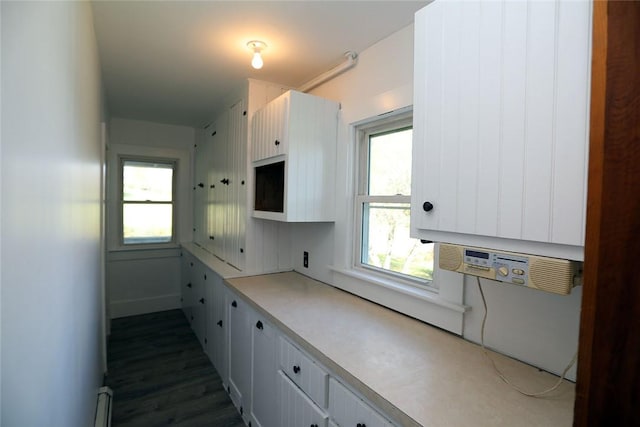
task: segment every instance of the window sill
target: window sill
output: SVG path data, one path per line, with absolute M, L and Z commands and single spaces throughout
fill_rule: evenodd
M 423 289 L 413 286 L 388 279 L 371 273 L 366 271 L 355 269 L 346 269 L 329 266 L 330 270 L 349 277 L 353 278 L 397 292 L 401 293 L 438 306 L 444 308 L 449 309 L 462 314 L 470 310 L 469 306 L 454 303 L 443 299 L 434 291 L 427 289 Z

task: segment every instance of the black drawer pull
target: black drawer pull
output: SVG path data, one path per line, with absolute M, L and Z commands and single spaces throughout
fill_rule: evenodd
M 189 288 L 192 288 L 192 284 L 190 283 L 189 282 L 186 286 Z
M 316 423 L 312 424 L 311 423 L 310 427 L 318 427 L 318 424 L 314 424 Z
M 366 427 L 366 424 L 364 423 L 357 423 L 356 427 Z
M 237 302 L 234 300 L 231 304 L 233 308 L 237 307 Z
M 300 373 L 301 369 L 300 366 L 296 365 L 294 365 L 293 368 L 293 372 L 296 374 Z
M 256 326 L 257 329 L 262 330 L 263 330 L 263 323 L 261 321 L 257 321 Z
M 429 211 L 433 210 L 434 206 L 431 202 L 427 201 L 426 200 L 423 204 L 423 209 L 425 212 L 429 212 Z M 365 427 L 364 425 L 361 427 Z M 359 425 L 358 427 L 360 427 Z
M 278 146 L 280 145 L 280 141 L 279 140 L 275 140 L 275 145 Z
M 223 326 L 223 321 L 221 320 L 220 319 L 217 323 L 218 326 L 221 327 Z
M 202 298 L 198 301 L 202 304 L 206 303 L 205 302 L 205 299 L 203 298 Z

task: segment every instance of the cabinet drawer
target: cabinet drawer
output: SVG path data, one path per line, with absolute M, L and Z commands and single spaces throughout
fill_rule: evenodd
M 338 425 L 342 427 L 354 427 L 362 425 L 368 427 L 392 427 L 392 424 L 387 421 L 370 406 L 354 394 L 333 378 L 329 380 L 329 411 L 333 420 Z
M 306 396 L 282 371 L 278 371 L 278 388 L 280 404 L 279 405 L 279 427 L 327 427 L 328 415 Z
M 323 408 L 327 408 L 327 397 L 328 373 L 285 339 L 281 336 L 279 348 L 279 364 L 282 371 L 310 397 L 315 402 Z

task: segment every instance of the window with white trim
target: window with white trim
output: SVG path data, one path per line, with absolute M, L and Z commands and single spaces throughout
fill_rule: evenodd
M 401 281 L 420 286 L 432 285 L 434 264 L 434 243 L 425 243 L 409 237 L 412 140 L 412 113 L 405 114 L 378 120 L 361 125 L 356 128 L 358 141 L 358 164 L 356 206 L 355 266 L 379 274 Z
M 121 244 L 128 245 L 168 244 L 175 242 L 175 188 L 176 164 L 175 160 L 130 158 L 121 158 L 121 220 L 120 227 Z

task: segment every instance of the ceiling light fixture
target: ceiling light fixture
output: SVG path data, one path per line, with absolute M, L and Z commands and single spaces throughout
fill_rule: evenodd
M 247 43 L 247 47 L 254 52 L 253 57 L 251 63 L 252 67 L 256 69 L 261 69 L 263 66 L 263 60 L 261 56 L 261 51 L 267 47 L 265 43 L 257 40 L 254 40 Z

